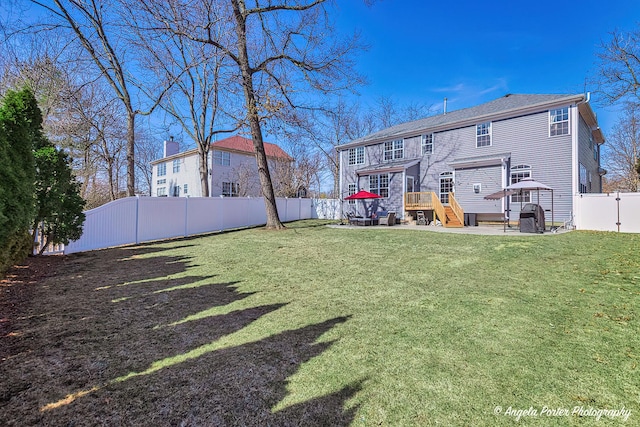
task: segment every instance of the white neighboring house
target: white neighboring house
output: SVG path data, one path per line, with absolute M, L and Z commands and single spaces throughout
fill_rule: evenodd
M 260 186 L 253 142 L 249 139 L 236 135 L 211 144 L 208 157 L 210 197 L 224 196 L 231 197 L 261 196 Z M 171 140 L 164 143 L 164 157 L 152 162 L 152 196 L 161 197 L 203 197 L 199 169 L 199 158 L 197 149 L 179 152 L 178 142 Z M 290 173 L 293 160 L 288 154 L 277 145 L 265 142 L 264 144 L 275 188 L 280 181 L 286 180 L 286 175 Z

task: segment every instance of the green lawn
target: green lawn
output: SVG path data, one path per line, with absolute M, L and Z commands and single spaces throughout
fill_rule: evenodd
M 561 235 L 483 236 L 404 230 L 397 227 L 329 228 L 317 221 L 300 221 L 281 233 L 257 229 L 64 257 L 53 275 L 31 284 L 17 283 L 11 286 L 32 286 L 32 298 L 11 318 L 12 332 L 3 338 L 7 349 L 0 364 L 0 382 L 9 387 L 0 397 L 0 424 L 107 425 L 420 425 L 619 425 L 623 418 L 572 415 L 574 408 L 631 410 L 625 425 L 640 425 L 640 235 L 572 231 Z M 538 415 L 517 417 L 505 413 L 532 408 Z M 557 416 L 542 415 L 543 408 L 561 410 Z

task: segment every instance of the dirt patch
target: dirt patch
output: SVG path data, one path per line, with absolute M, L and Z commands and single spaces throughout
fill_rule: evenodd
M 180 323 L 193 314 L 247 298 L 251 294 L 238 292 L 234 283 L 220 282 L 215 275 L 207 277 L 189 275 L 189 257 L 173 255 L 158 246 L 149 245 L 63 256 L 30 258 L 22 265 L 12 269 L 1 283 L 0 312 L 0 425 L 155 425 L 348 425 L 354 417 L 355 409 L 343 411 L 344 403 L 358 391 L 359 385 L 350 386 L 333 394 L 294 406 L 274 414 L 270 409 L 286 396 L 286 380 L 306 361 L 322 353 L 331 343 L 316 343 L 319 336 L 346 319 L 340 318 L 282 333 L 249 344 L 208 352 L 207 346 L 283 306 L 279 304 L 253 307 Z

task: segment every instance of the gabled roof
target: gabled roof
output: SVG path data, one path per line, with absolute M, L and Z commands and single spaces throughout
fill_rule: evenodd
M 211 149 L 215 149 L 228 151 L 232 151 L 254 155 L 255 152 L 252 140 L 236 135 L 221 140 L 211 144 Z M 282 148 L 275 144 L 264 142 L 265 151 L 268 158 L 274 158 L 289 161 L 293 161 L 293 158 L 286 153 Z M 196 148 L 181 152 L 149 162 L 153 165 L 171 160 L 193 155 L 199 151 Z
M 211 149 L 225 149 L 253 154 L 255 152 L 252 140 L 236 135 L 221 140 L 211 144 Z M 283 159 L 284 160 L 294 160 L 281 148 L 275 144 L 264 142 L 265 150 L 267 157 Z
M 393 126 L 352 141 L 339 147 L 339 149 L 387 140 L 391 138 L 399 138 L 417 135 L 425 130 L 437 131 L 472 125 L 482 122 L 507 118 L 539 111 L 550 107 L 585 101 L 586 97 L 582 94 L 573 95 L 567 94 L 509 94 L 502 97 L 480 105 L 464 109 L 449 112 Z

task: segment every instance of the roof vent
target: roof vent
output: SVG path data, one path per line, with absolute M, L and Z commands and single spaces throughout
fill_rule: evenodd
M 512 94 L 509 93 L 505 95 L 505 98 L 507 98 L 511 96 Z

